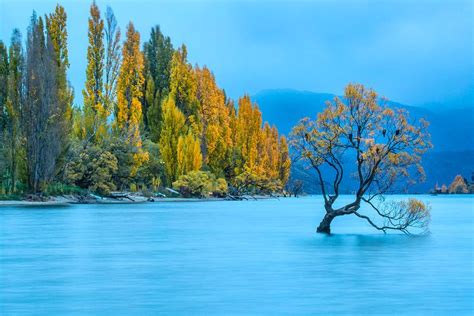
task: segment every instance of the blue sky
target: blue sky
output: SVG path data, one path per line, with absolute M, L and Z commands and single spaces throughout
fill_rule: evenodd
M 209 66 L 215 74 L 218 82 L 230 96 L 235 98 L 245 93 L 253 94 L 263 89 L 284 88 L 341 94 L 347 82 L 360 82 L 372 87 L 391 100 L 413 105 L 436 102 L 450 106 L 472 106 L 474 65 L 473 56 L 473 5 L 471 1 L 235 1 L 150 1 L 138 0 L 103 1 L 97 3 L 103 12 L 108 4 L 112 7 L 123 31 L 130 19 L 141 33 L 142 41 L 147 40 L 152 26 L 159 24 L 165 34 L 170 36 L 175 46 L 186 43 L 191 62 Z M 68 17 L 70 63 L 69 78 L 76 90 L 76 103 L 82 102 L 81 92 L 85 78 L 85 58 L 87 46 L 87 23 L 90 1 L 67 0 L 59 2 L 67 9 Z M 33 9 L 40 15 L 53 11 L 56 1 L 0 0 L 0 39 L 8 42 L 13 28 L 18 27 L 24 36 Z

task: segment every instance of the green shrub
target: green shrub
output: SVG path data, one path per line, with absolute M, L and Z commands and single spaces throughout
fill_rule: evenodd
M 45 190 L 43 192 L 44 195 L 49 196 L 65 195 L 74 194 L 84 194 L 85 192 L 84 190 L 79 187 L 74 185 L 70 185 L 59 183 L 54 183 L 46 186 Z
M 117 188 L 111 178 L 118 169 L 118 162 L 116 156 L 110 152 L 102 149 L 98 146 L 92 146 L 83 150 L 76 154 L 74 159 L 68 166 L 66 170 L 66 175 L 69 182 L 74 185 L 86 189 L 88 189 L 96 193 L 106 195 Z
M 278 179 L 273 179 L 260 175 L 258 175 L 247 170 L 236 176 L 233 182 L 234 188 L 236 194 L 271 194 L 276 192 L 280 192 L 283 188 L 281 181 Z
M 11 194 L 0 194 L 0 201 L 17 200 L 21 200 L 23 197 L 23 195 L 18 193 L 15 193 Z
M 199 198 L 211 196 L 217 196 L 221 197 L 226 195 L 228 189 L 226 180 L 222 178 L 217 179 L 213 174 L 209 172 L 199 171 L 192 171 L 187 174 L 180 176 L 178 180 L 173 183 L 173 188 L 177 190 L 185 197 L 199 197 Z

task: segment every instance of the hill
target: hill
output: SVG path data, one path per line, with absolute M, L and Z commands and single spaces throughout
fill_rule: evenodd
M 426 182 L 415 186 L 411 188 L 412 192 L 427 192 L 436 182 L 449 184 L 456 174 L 460 173 L 469 178 L 474 170 L 474 107 L 472 100 L 468 100 L 460 107 L 445 108 L 438 106 L 433 110 L 429 108 L 412 106 L 390 101 L 390 106 L 408 109 L 411 118 L 417 119 L 424 118 L 430 122 L 429 129 L 434 147 L 424 158 L 424 165 L 427 175 Z M 262 112 L 263 119 L 276 126 L 281 133 L 288 135 L 293 127 L 303 117 L 315 118 L 317 114 L 324 109 L 326 101 L 334 99 L 335 94 L 293 90 L 287 89 L 278 89 L 274 90 L 264 90 L 254 95 L 251 99 L 258 104 Z M 312 177 L 307 175 L 308 171 L 302 170 L 297 166 L 293 167 L 293 177 L 306 178 L 305 185 L 306 191 L 316 192 L 318 188 L 311 183 Z

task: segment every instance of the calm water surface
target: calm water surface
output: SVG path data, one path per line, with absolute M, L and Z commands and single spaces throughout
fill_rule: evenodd
M 474 197 L 424 196 L 432 205 L 431 236 L 414 238 L 401 235 L 382 235 L 356 217 L 337 218 L 333 224 L 334 236 L 315 235 L 315 228 L 324 213 L 319 197 L 257 201 L 193 203 L 162 203 L 135 205 L 82 205 L 60 208 L 0 208 L 0 315 L 35 314 L 40 315 L 89 314 L 101 315 L 142 314 L 190 314 L 194 315 L 265 314 L 451 314 L 472 315 L 474 295 L 473 274 L 473 239 Z

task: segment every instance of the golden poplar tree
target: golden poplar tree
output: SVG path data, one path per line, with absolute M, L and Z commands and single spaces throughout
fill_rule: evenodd
M 191 131 L 188 131 L 186 134 L 179 136 L 177 146 L 176 159 L 177 157 L 177 166 L 176 173 L 177 179 L 180 175 L 184 175 L 191 171 L 196 171 L 201 169 L 202 163 L 202 159 L 201 148 L 199 139 L 193 135 Z
M 236 117 L 231 110 L 229 113 L 229 123 L 232 133 L 232 153 L 234 169 L 234 173 L 231 180 L 237 188 L 238 191 L 250 191 L 267 193 L 281 190 L 287 181 L 289 176 L 290 162 L 288 152 L 288 147 L 285 137 L 279 139 L 278 131 L 276 127 L 272 127 L 266 122 L 262 125 L 262 116 L 257 104 L 253 104 L 248 96 L 239 99 L 239 105 Z
M 171 61 L 170 82 L 170 95 L 174 98 L 176 106 L 182 111 L 185 116 L 188 123 L 192 128 L 195 135 L 199 135 L 201 132 L 201 120 L 199 116 L 199 102 L 196 95 L 197 89 L 197 84 L 195 72 L 187 60 L 187 50 L 185 44 L 174 53 Z
M 175 104 L 174 98 L 168 96 L 164 101 L 162 105 L 162 114 L 163 120 L 161 134 L 159 142 L 161 157 L 164 163 L 165 175 L 167 184 L 171 184 L 178 179 L 178 177 L 191 171 L 195 171 L 200 169 L 202 165 L 202 159 L 200 139 L 194 135 L 191 128 L 186 124 L 186 120 L 184 115 Z
M 227 159 L 228 151 L 231 145 L 231 140 L 230 117 L 229 109 L 226 105 L 224 92 L 217 86 L 214 76 L 210 70 L 206 67 L 202 69 L 196 67 L 197 85 L 197 95 L 200 105 L 200 116 L 202 119 L 202 138 L 205 164 L 209 167 L 212 172 L 217 175 L 223 175 L 224 171 L 228 164 Z
M 281 136 L 280 138 L 279 147 L 279 151 L 280 155 L 279 160 L 279 178 L 283 184 L 281 185 L 285 185 L 289 179 L 291 166 L 291 161 L 289 153 L 288 145 L 287 140 L 285 136 Z
M 122 62 L 118 79 L 117 88 L 117 106 L 114 127 L 118 134 L 123 137 L 125 141 L 135 148 L 134 159 L 134 164 L 131 170 L 131 175 L 134 175 L 139 167 L 148 160 L 148 153 L 143 151 L 140 130 L 140 125 L 142 121 L 142 109 L 141 105 L 142 93 L 142 86 L 144 82 L 143 71 L 143 55 L 139 48 L 140 42 L 140 34 L 135 30 L 134 25 L 130 22 L 127 27 L 126 39 L 123 45 L 122 54 Z
M 69 67 L 68 49 L 67 45 L 68 35 L 66 25 L 67 27 L 67 15 L 63 6 L 57 4 L 54 12 L 46 17 L 46 21 L 47 31 L 54 49 L 55 56 L 55 60 L 58 66 L 64 71 Z
M 166 180 L 165 182 L 169 185 L 173 182 L 177 180 L 178 168 L 177 152 L 179 137 L 183 133 L 185 126 L 185 118 L 182 112 L 177 107 L 173 98 L 169 96 L 162 102 L 162 126 L 159 143 L 160 151 L 164 165 Z
M 103 91 L 104 49 L 103 36 L 104 38 L 104 22 L 100 15 L 100 11 L 94 1 L 90 8 L 90 17 L 88 23 L 88 29 L 89 45 L 87 51 L 87 61 L 85 89 L 83 90 L 84 100 L 84 118 L 86 139 L 93 141 L 98 142 L 106 136 L 107 132 L 107 118 L 110 114 L 104 106 Z
M 279 160 L 279 154 L 278 133 L 275 127 L 271 127 L 266 121 L 260 135 L 258 163 L 258 175 L 270 179 L 274 180 L 278 179 L 279 172 L 278 168 Z
M 241 153 L 244 164 L 243 168 L 251 172 L 257 172 L 258 144 L 260 140 L 260 135 L 262 122 L 261 113 L 257 105 L 252 105 L 250 97 L 247 95 L 239 99 L 239 105 L 236 123 L 236 143 Z

